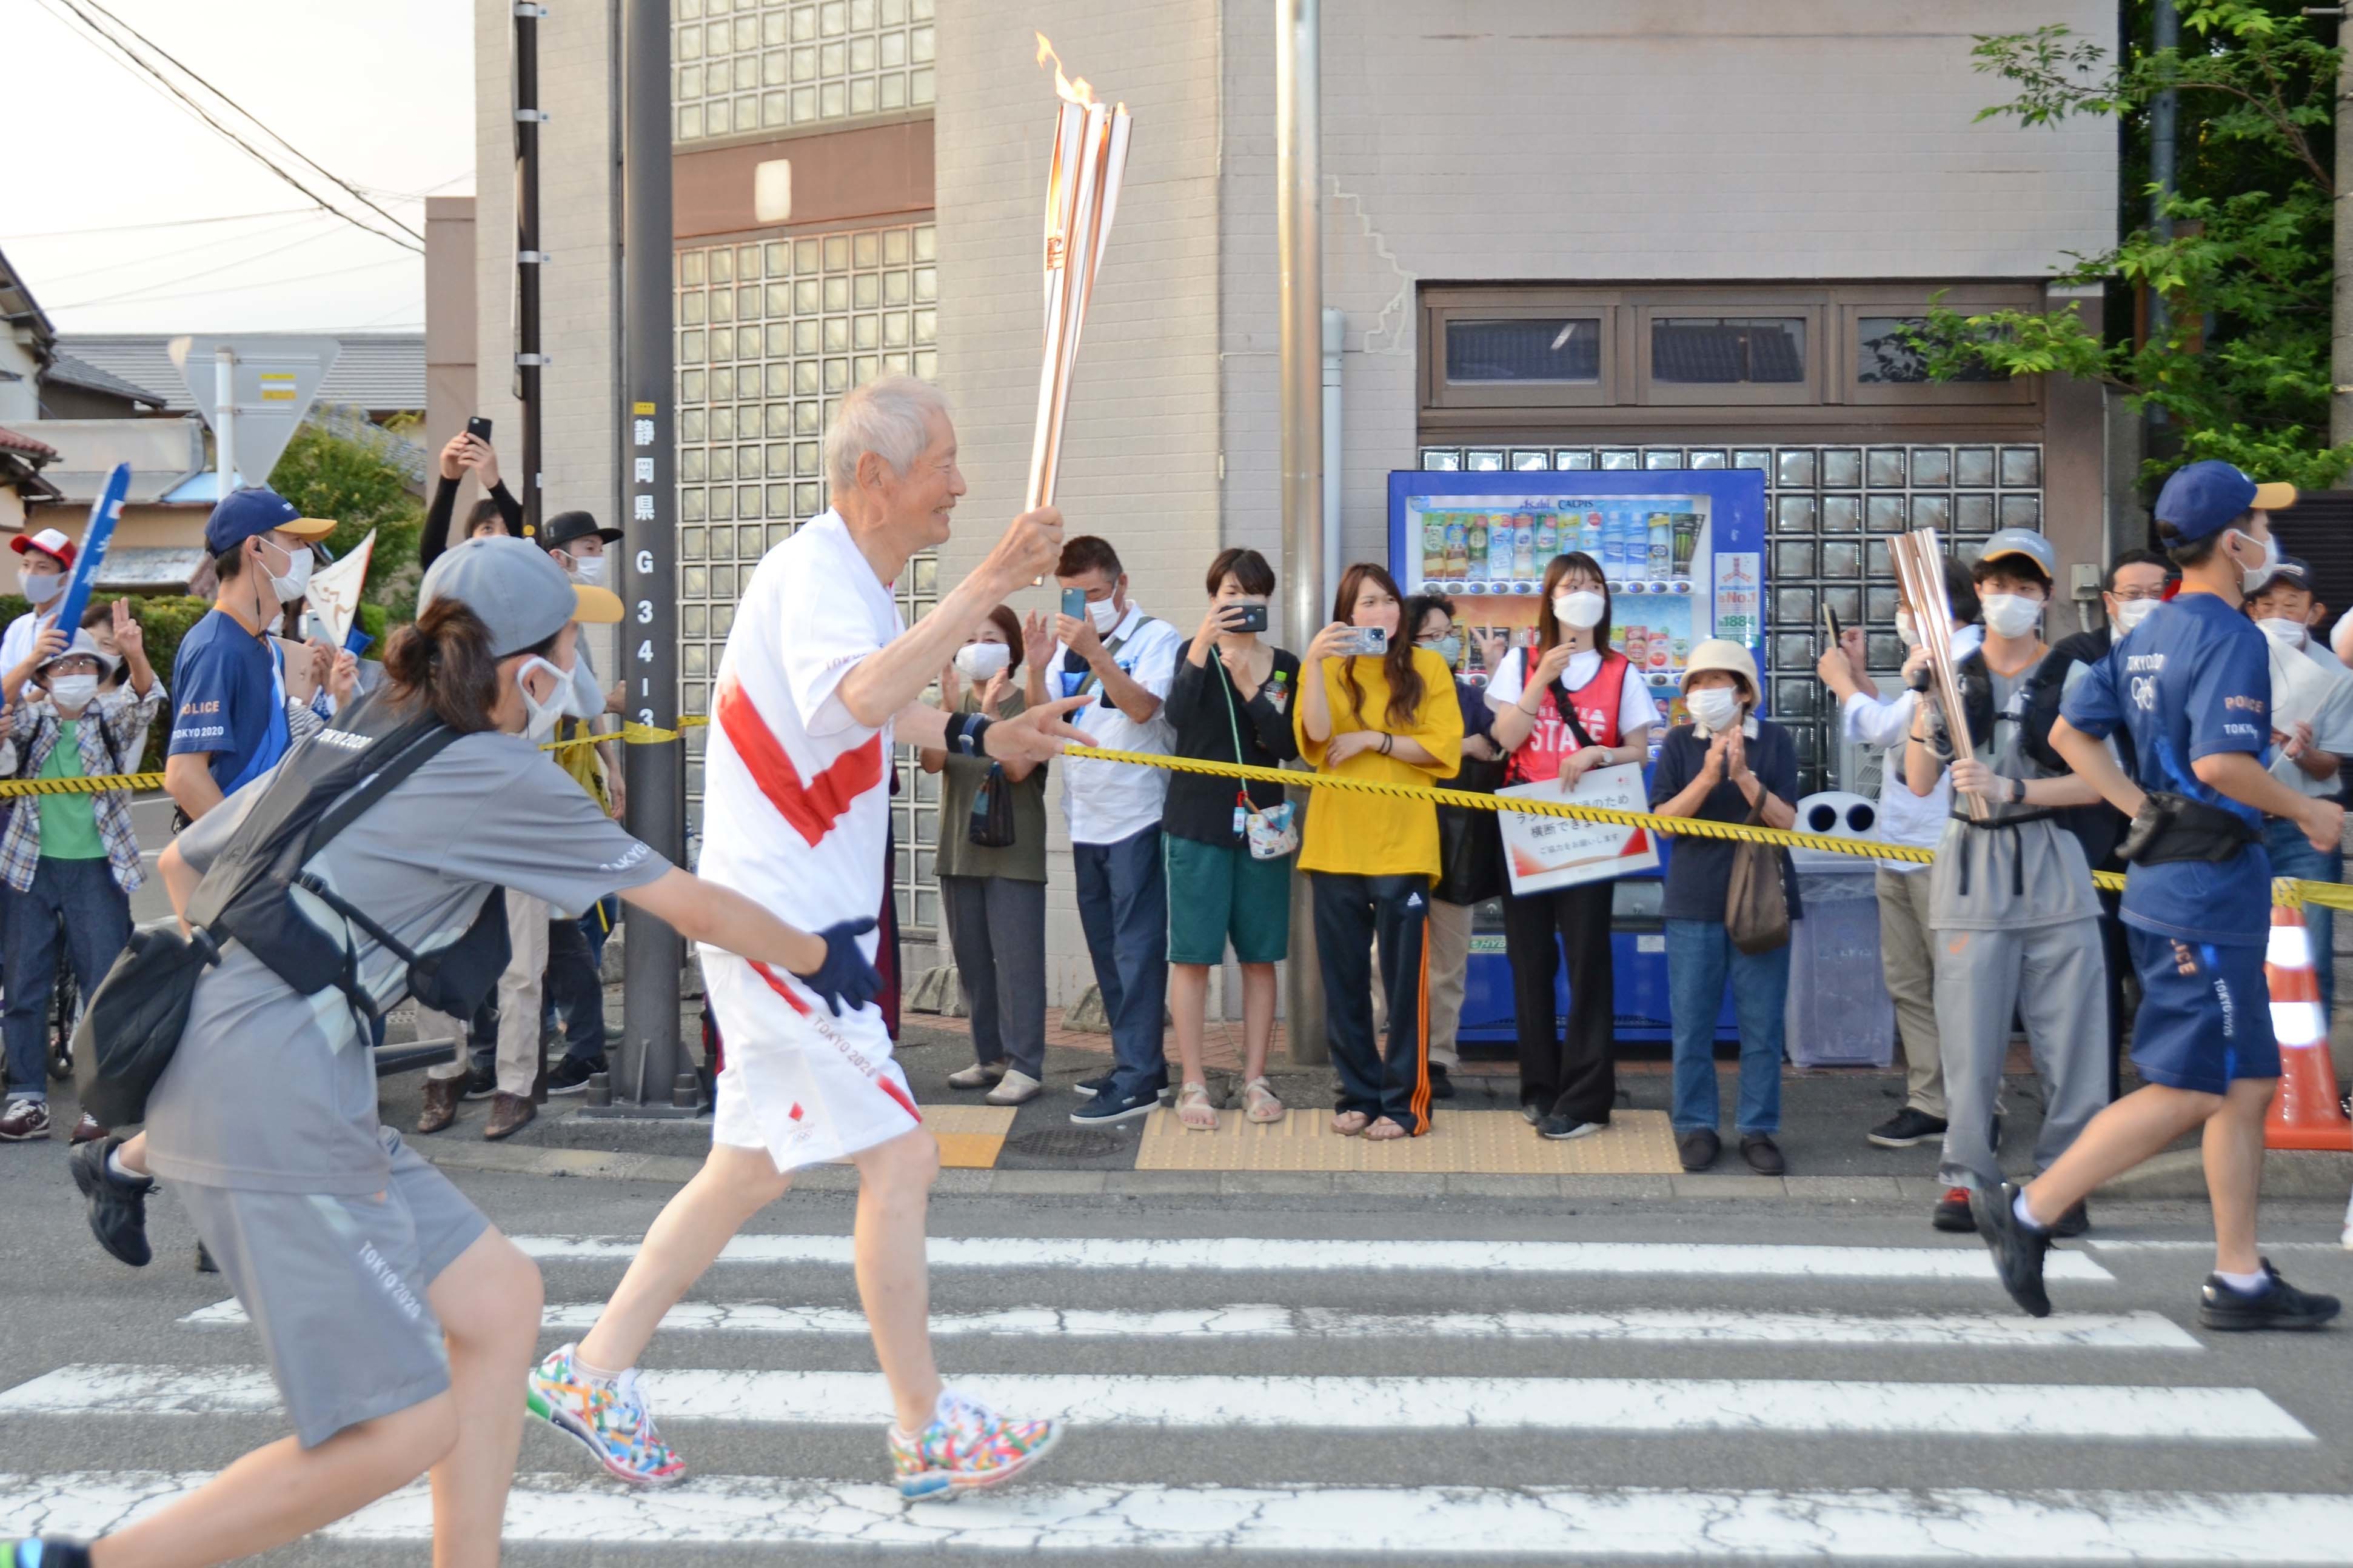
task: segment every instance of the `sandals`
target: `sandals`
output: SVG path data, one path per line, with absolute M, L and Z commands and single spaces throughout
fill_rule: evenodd
M 1385 1116 L 1366 1128 L 1364 1135 L 1367 1142 L 1391 1141 L 1409 1137 L 1406 1130 L 1393 1120 Z
M 1263 1076 L 1248 1080 L 1242 1087 L 1245 1118 L 1252 1123 L 1270 1123 L 1282 1121 L 1286 1114 L 1285 1108 L 1271 1089 L 1267 1079 Z
M 1187 1130 L 1214 1131 L 1219 1124 L 1217 1110 L 1210 1102 L 1205 1083 L 1187 1082 L 1182 1084 L 1174 1107 L 1181 1122 Z
M 1336 1111 L 1332 1118 L 1332 1130 L 1336 1135 L 1351 1137 L 1364 1133 L 1372 1120 L 1361 1110 Z

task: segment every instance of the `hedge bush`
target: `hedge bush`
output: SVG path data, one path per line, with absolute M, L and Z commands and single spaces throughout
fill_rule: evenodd
M 92 595 L 92 605 L 107 606 L 127 596 L 143 632 L 147 657 L 168 690 L 172 690 L 176 651 L 184 637 L 212 606 L 207 599 L 185 595 L 126 595 L 109 594 Z M 167 702 L 159 713 L 138 771 L 158 771 L 170 731 L 174 705 Z M 0 595 L 0 627 L 10 624 L 31 608 L 28 601 L 17 595 Z

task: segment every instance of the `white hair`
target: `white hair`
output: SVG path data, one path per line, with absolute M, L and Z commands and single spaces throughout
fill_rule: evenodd
M 937 388 L 910 374 L 890 374 L 858 386 L 841 400 L 824 441 L 825 477 L 836 498 L 856 488 L 859 461 L 869 451 L 881 458 L 894 475 L 903 479 L 932 440 L 927 416 L 934 412 L 948 416 L 947 402 Z

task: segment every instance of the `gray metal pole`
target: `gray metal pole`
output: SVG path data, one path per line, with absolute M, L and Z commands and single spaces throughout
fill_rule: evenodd
M 517 305 L 516 391 L 522 412 L 522 500 L 526 537 L 536 537 L 541 523 L 543 497 L 542 399 L 541 283 L 539 171 L 539 126 L 550 117 L 538 106 L 537 26 L 546 9 L 532 0 L 516 0 L 512 6 L 514 35 L 514 120 Z
M 2176 165 L 2178 93 L 2170 88 L 2157 93 L 2150 110 L 2151 174 L 2150 226 L 2158 239 L 2169 240 L 2173 235 L 2172 221 L 2164 209 L 2177 189 Z M 2178 48 L 2179 39 L 2176 0 L 2154 0 L 2152 20 L 2152 49 L 2157 50 Z M 2147 321 L 2149 342 L 2156 342 L 2165 335 L 2169 324 L 2169 308 L 2160 289 L 2148 291 Z M 2162 422 L 2162 410 L 2151 410 L 2154 421 Z
M 215 388 L 216 408 L 214 425 L 217 476 L 216 499 L 226 498 L 236 483 L 235 419 L 235 353 L 225 345 L 215 350 Z
M 628 717 L 642 724 L 673 729 L 678 718 L 674 497 L 676 493 L 672 348 L 672 206 L 669 13 L 665 0 L 623 0 L 625 62 L 623 421 L 627 458 L 626 594 L 619 654 L 628 686 Z M 680 1051 L 680 981 L 683 947 L 672 927 L 633 910 L 626 931 L 623 1037 L 613 1096 L 644 1115 L 692 1111 L 693 1080 Z M 636 836 L 673 858 L 684 858 L 683 744 L 627 745 L 628 826 Z
M 2345 26 L 2349 7 L 2305 7 L 2305 16 L 2333 17 L 2339 22 L 2337 43 L 2342 54 L 2334 110 L 2337 182 L 2334 196 L 2330 443 L 2333 447 L 2353 441 L 2353 31 Z
M 1323 582 L 1324 555 L 1322 353 L 1323 335 L 1320 227 L 1320 26 L 1318 0 L 1276 0 L 1282 486 L 1285 634 L 1300 649 L 1324 624 L 1330 584 Z M 1293 915 L 1285 993 L 1289 1057 L 1294 1064 L 1314 1064 L 1328 1059 L 1308 878 L 1293 878 Z M 1317 680 L 1321 672 L 1308 669 L 1302 678 Z

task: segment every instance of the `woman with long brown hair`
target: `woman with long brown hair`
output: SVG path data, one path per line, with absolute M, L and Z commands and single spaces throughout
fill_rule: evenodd
M 1331 1056 L 1342 1086 L 1332 1125 L 1338 1133 L 1385 1140 L 1421 1134 L 1429 1129 L 1427 915 L 1431 884 L 1440 867 L 1436 810 L 1430 803 L 1326 788 L 1311 802 L 1299 865 L 1310 876 Z M 1387 570 L 1362 562 L 1346 569 L 1335 599 L 1334 620 L 1308 646 L 1295 718 L 1301 754 L 1321 773 L 1383 783 L 1425 784 L 1451 776 L 1459 768 L 1463 725 L 1450 671 L 1437 651 L 1419 647 L 1402 622 L 1402 597 Z M 1377 935 L 1388 1002 L 1387 1049 L 1376 1042 L 1372 1022 L 1370 958 Z M 1356 652 L 1356 646 L 1374 643 L 1380 651 Z
M 1609 648 L 1611 601 L 1600 565 L 1588 554 L 1574 552 L 1555 557 L 1545 572 L 1535 648 L 1514 651 L 1494 672 L 1488 688 L 1495 742 L 1509 752 L 1508 784 L 1556 782 L 1564 795 L 1592 767 L 1646 761 L 1651 730 L 1659 716 L 1647 687 L 1625 656 Z M 1571 1139 L 1599 1131 L 1609 1121 L 1615 1096 L 1613 1048 L 1614 994 L 1610 943 L 1614 880 L 1599 880 L 1504 900 L 1506 952 L 1513 975 L 1522 1111 L 1544 1138 Z M 1564 1028 L 1557 1014 L 1556 984 L 1563 948 L 1567 953 L 1570 1005 Z

